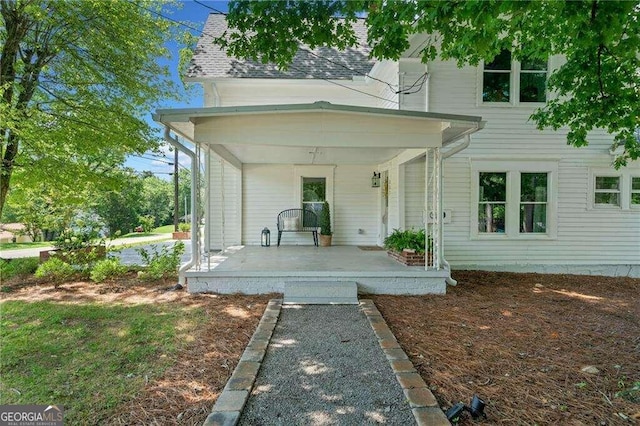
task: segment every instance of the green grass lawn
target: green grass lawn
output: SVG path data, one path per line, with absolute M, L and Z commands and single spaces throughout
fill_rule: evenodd
M 53 245 L 53 242 L 27 242 L 23 243 L 0 243 L 0 250 L 7 250 L 24 249 L 51 246 Z
M 162 234 L 170 233 L 174 232 L 174 225 L 164 225 L 166 226 L 159 227 L 154 229 L 153 232 L 157 234 L 159 233 Z
M 168 225 L 160 227 L 153 229 L 151 233 L 139 232 L 134 232 L 123 235 L 118 238 L 129 238 L 142 237 L 159 235 L 164 234 L 168 234 L 172 233 L 174 228 L 173 225 Z
M 65 410 L 65 419 L 68 424 L 99 424 L 117 411 L 117 407 L 133 397 L 142 390 L 146 382 L 158 376 L 175 361 L 178 349 L 188 340 L 186 334 L 205 321 L 204 311 L 174 304 L 126 306 L 101 304 L 64 304 L 49 302 L 6 301 L 0 305 L 2 313 L 0 320 L 0 404 L 61 404 Z

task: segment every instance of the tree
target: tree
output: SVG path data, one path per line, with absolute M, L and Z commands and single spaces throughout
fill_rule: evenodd
M 15 214 L 15 219 L 25 225 L 24 233 L 30 237 L 35 242 L 42 236 L 46 242 L 52 239 L 70 225 L 74 216 L 82 210 L 80 206 L 85 205 L 86 198 L 85 194 L 75 193 L 61 193 L 43 184 L 33 187 L 18 187 L 13 191 L 7 204 Z
M 66 191 L 97 187 L 114 188 L 120 183 L 109 172 L 123 162 L 127 154 L 144 152 L 158 146 L 157 139 L 142 118 L 143 112 L 159 101 L 176 97 L 179 92 L 169 78 L 168 70 L 156 60 L 169 54 L 163 43 L 174 36 L 174 24 L 155 13 L 165 3 L 152 0 L 108 1 L 96 0 L 0 0 L 0 133 L 2 161 L 0 165 L 0 215 L 10 189 L 16 180 L 30 186 L 43 182 Z
M 102 219 L 106 225 L 110 236 L 115 236 L 118 232 L 125 234 L 133 231 L 135 227 L 139 225 L 139 217 L 142 211 L 144 202 L 141 196 L 143 192 L 143 184 L 142 179 L 126 171 L 121 174 L 127 176 L 127 185 L 115 190 L 105 192 L 103 191 L 96 194 L 93 209 Z
M 613 148 L 623 147 L 623 151 L 615 160 L 616 168 L 640 157 L 640 138 L 636 132 L 640 125 L 640 8 L 637 2 L 595 0 L 588 2 L 533 1 L 374 1 L 329 0 L 308 2 L 298 1 L 230 1 L 227 19 L 229 30 L 215 41 L 235 56 L 274 63 L 286 69 L 301 44 L 342 48 L 355 45 L 356 38 L 351 25 L 360 16 L 367 15 L 368 39 L 374 57 L 381 59 L 398 59 L 409 47 L 409 39 L 415 34 L 425 33 L 430 35 L 421 53 L 424 62 L 440 57 L 444 59 L 455 59 L 460 67 L 465 64 L 477 65 L 481 60 L 491 61 L 504 49 L 512 50 L 514 58 L 544 61 L 551 55 L 564 55 L 567 61 L 552 73 L 547 83 L 548 89 L 558 95 L 531 116 L 540 129 L 568 127 L 567 143 L 578 147 L 588 145 L 587 133 L 594 128 L 602 128 L 614 136 Z
M 153 227 L 167 225 L 173 223 L 173 209 L 174 201 L 173 186 L 171 182 L 159 178 L 153 175 L 149 175 L 142 178 L 142 190 L 141 197 L 143 201 L 142 208 L 142 216 L 154 216 L 154 222 Z

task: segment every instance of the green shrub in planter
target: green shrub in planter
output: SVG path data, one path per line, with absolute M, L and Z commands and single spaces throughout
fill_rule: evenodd
M 321 235 L 330 236 L 332 235 L 331 222 L 330 209 L 328 201 L 324 201 L 321 212 L 320 211 L 319 221 L 320 233 Z
M 179 223 L 178 228 L 180 232 L 190 232 L 191 228 L 191 224 L 189 223 Z
M 386 249 L 398 252 L 401 252 L 405 249 L 415 250 L 416 253 L 423 254 L 425 253 L 425 229 L 416 230 L 412 229 L 404 230 L 395 229 L 384 241 L 384 245 Z M 432 241 L 430 236 L 429 239 L 429 251 L 432 251 Z
M 98 261 L 91 270 L 90 277 L 94 282 L 99 283 L 105 281 L 106 279 L 115 277 L 123 275 L 127 272 L 128 268 L 120 262 L 120 258 L 111 258 Z

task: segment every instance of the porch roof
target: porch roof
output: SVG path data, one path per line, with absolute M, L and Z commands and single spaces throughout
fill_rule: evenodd
M 472 116 L 334 104 L 327 102 L 316 103 L 179 109 L 160 109 L 153 116 L 154 120 L 167 126 L 176 133 L 193 142 L 210 145 L 217 151 L 243 163 L 282 161 L 301 163 L 382 162 L 392 158 L 404 149 L 446 146 L 469 134 L 481 129 L 485 125 L 480 116 Z

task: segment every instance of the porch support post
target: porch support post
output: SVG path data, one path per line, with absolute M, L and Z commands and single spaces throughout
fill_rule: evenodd
M 443 214 L 442 191 L 442 167 L 441 148 L 434 148 L 434 158 L 433 165 L 436 175 L 435 184 L 433 190 L 436 198 L 435 207 L 436 212 L 433 225 L 435 237 L 434 240 L 434 267 L 438 270 L 442 269 L 443 249 Z
M 441 190 L 442 181 L 441 178 L 442 165 L 440 148 L 427 148 L 425 158 L 425 210 L 426 214 L 425 223 L 425 240 L 426 253 L 431 246 L 432 262 L 429 263 L 428 255 L 425 260 L 425 270 L 433 269 L 440 270 L 442 266 L 442 213 Z

